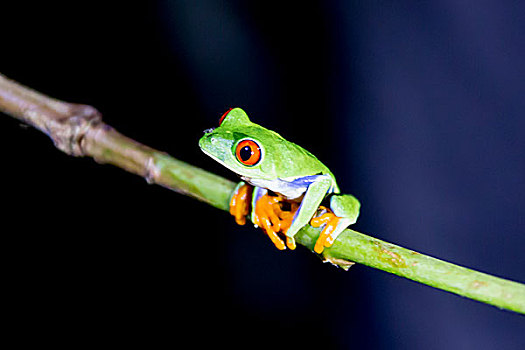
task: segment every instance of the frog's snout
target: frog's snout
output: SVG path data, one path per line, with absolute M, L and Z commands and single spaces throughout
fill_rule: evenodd
M 202 138 L 200 138 L 199 142 L 199 146 L 202 150 L 204 148 L 207 142 L 210 142 L 206 139 L 208 139 L 207 135 L 209 134 L 205 134 Z

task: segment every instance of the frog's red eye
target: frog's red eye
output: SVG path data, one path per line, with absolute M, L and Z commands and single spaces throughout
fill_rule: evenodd
M 236 157 L 241 163 L 245 165 L 252 166 L 256 164 L 260 161 L 261 157 L 261 150 L 259 146 L 255 141 L 251 140 L 244 140 L 239 142 L 236 148 Z
M 219 121 L 219 126 L 221 125 L 224 119 L 229 113 L 233 108 L 231 108 L 227 110 L 221 117 Z

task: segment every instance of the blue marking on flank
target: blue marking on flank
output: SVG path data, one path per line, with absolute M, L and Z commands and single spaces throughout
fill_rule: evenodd
M 318 180 L 321 177 L 327 176 L 325 175 L 309 175 L 311 176 L 306 176 L 295 179 L 291 181 L 280 179 L 281 180 L 286 182 L 286 186 L 290 188 L 301 189 L 307 189 L 309 186 L 311 184 Z

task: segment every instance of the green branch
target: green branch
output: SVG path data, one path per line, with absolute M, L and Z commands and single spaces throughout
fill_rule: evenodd
M 126 137 L 102 122 L 101 116 L 93 107 L 62 102 L 48 97 L 19 84 L 0 75 L 0 110 L 37 128 L 49 135 L 59 149 L 71 155 L 92 157 L 100 163 L 109 163 L 146 178 L 148 182 L 157 184 L 197 199 L 225 211 L 229 211 L 229 199 L 235 187 L 235 183 L 169 156 Z M 502 308 L 525 314 L 525 285 L 489 275 L 424 255 L 408 249 L 391 244 L 347 228 L 338 238 L 332 247 L 325 249 L 321 257 L 326 261 L 347 269 L 355 262 L 375 268 L 450 292 Z M 308 226 L 299 232 L 296 238 L 298 243 L 312 250 L 321 229 Z

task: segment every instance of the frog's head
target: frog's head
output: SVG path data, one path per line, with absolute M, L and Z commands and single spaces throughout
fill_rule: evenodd
M 203 152 L 237 174 L 248 178 L 273 179 L 277 177 L 275 169 L 276 159 L 278 156 L 278 145 L 286 143 L 284 139 L 276 133 L 251 122 L 245 112 L 239 108 L 234 108 L 226 112 L 221 118 L 217 128 L 205 130 L 205 135 L 199 140 L 199 145 Z

